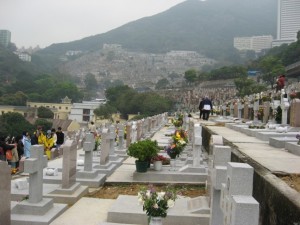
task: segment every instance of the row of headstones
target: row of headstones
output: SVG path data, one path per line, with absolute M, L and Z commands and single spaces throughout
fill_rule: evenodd
M 286 98 L 284 90 L 282 90 L 281 95 L 281 100 L 274 100 L 271 102 L 264 102 L 263 105 L 259 105 L 259 100 L 254 101 L 254 103 L 246 102 L 243 105 L 240 100 L 235 104 L 231 103 L 228 109 L 225 104 L 221 106 L 222 115 L 226 117 L 226 111 L 228 110 L 231 117 L 234 117 L 239 119 L 254 120 L 254 122 L 258 122 L 258 112 L 260 108 L 263 108 L 263 118 L 262 123 L 266 123 L 270 120 L 274 120 L 274 114 L 271 114 L 271 111 L 276 112 L 278 106 L 280 106 L 282 110 L 282 124 L 287 125 L 288 111 L 290 108 L 290 122 L 291 126 L 296 126 L 294 127 L 300 126 L 300 118 L 296 116 L 300 111 L 300 101 L 295 99 L 295 100 L 289 102 L 288 98 Z M 254 113 L 254 118 L 251 118 L 251 113 L 253 109 Z
M 145 118 L 137 121 L 129 122 L 126 125 L 126 147 L 129 147 L 130 144 L 140 140 L 142 139 L 149 138 L 159 129 L 168 122 L 168 114 L 166 113 L 162 113 L 164 114 L 161 114 L 150 117 Z
M 213 142 L 212 145 L 212 158 L 210 161 L 210 178 L 209 182 L 210 186 L 210 200 L 211 212 L 210 225 L 258 225 L 259 221 L 259 203 L 252 197 L 253 185 L 253 178 L 254 168 L 245 163 L 237 163 L 231 162 L 231 148 L 228 146 L 223 146 L 222 136 L 214 135 L 212 137 Z

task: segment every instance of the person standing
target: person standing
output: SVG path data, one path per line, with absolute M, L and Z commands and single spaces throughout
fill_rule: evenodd
M 210 113 L 212 109 L 213 109 L 211 100 L 207 97 L 209 96 L 205 96 L 205 97 L 202 104 L 203 104 L 202 112 L 203 114 L 203 120 L 208 120 L 209 118 Z
M 30 158 L 30 155 L 31 141 L 30 135 L 27 131 L 26 134 L 24 141 L 24 154 L 25 158 Z
M 200 120 L 202 118 L 203 114 L 203 102 L 204 98 L 202 98 L 199 104 L 200 116 Z
M 64 133 L 62 132 L 62 128 L 60 127 L 58 127 L 56 134 L 57 138 L 56 143 L 56 148 L 59 149 L 62 144 L 63 146 L 64 140 Z

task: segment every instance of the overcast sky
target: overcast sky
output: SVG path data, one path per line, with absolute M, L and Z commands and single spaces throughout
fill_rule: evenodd
M 98 34 L 104 33 L 127 23 L 144 17 L 151 16 L 164 11 L 186 0 L 0 0 L 0 29 L 5 29 L 11 31 L 11 41 L 19 47 L 25 46 L 26 47 L 39 45 L 43 48 L 55 43 L 67 42 Z

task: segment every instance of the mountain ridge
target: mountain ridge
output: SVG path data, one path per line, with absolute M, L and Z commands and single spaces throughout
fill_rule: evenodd
M 47 54 L 62 55 L 68 50 L 94 51 L 102 47 L 104 43 L 113 44 L 120 44 L 122 47 L 131 51 L 137 51 L 151 53 L 164 53 L 173 50 L 189 50 L 196 51 L 209 57 L 218 58 L 220 51 L 233 52 L 233 37 L 237 36 L 276 35 L 276 3 L 272 0 L 252 0 L 252 2 L 236 0 L 211 0 L 205 1 L 191 0 L 187 0 L 165 11 L 152 16 L 142 18 L 128 23 L 105 33 L 95 35 L 71 42 L 54 44 L 42 50 L 40 54 Z

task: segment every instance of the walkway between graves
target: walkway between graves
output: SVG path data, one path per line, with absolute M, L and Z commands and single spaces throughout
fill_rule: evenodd
M 223 138 L 230 142 L 237 147 L 240 152 L 246 155 L 273 173 L 274 173 L 300 174 L 300 157 L 296 155 L 290 153 L 283 149 L 275 148 L 269 145 L 269 142 L 259 140 L 259 139 L 247 135 L 242 133 L 223 126 L 218 126 L 217 127 L 215 123 L 199 121 L 215 134 L 223 136 Z

